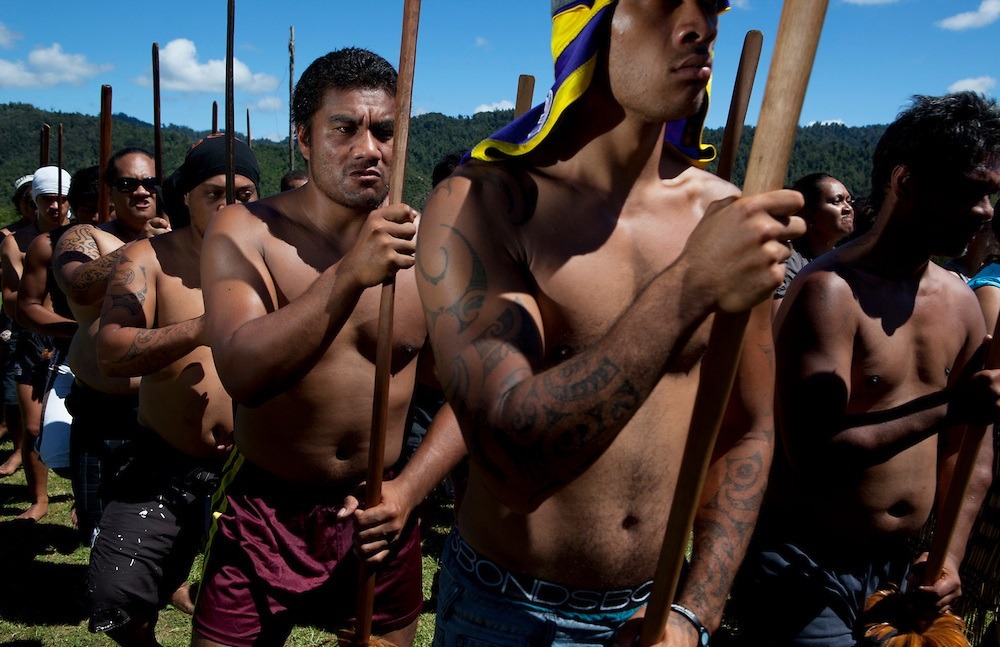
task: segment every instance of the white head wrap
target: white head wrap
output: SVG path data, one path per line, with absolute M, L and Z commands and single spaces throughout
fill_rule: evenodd
M 59 175 L 61 172 L 62 178 L 62 195 L 67 195 L 70 187 L 71 177 L 67 171 L 59 169 L 55 166 L 46 166 L 37 170 L 34 174 L 32 181 L 32 194 L 36 197 L 47 194 L 53 195 L 58 193 L 59 189 Z

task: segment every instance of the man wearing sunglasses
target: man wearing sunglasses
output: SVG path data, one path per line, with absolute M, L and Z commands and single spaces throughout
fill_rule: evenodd
M 107 473 L 112 453 L 137 433 L 137 418 L 139 377 L 109 377 L 101 371 L 96 358 L 96 338 L 101 307 L 109 278 L 125 244 L 141 237 L 150 237 L 167 229 L 165 221 L 154 227 L 157 208 L 155 168 L 152 156 L 142 148 L 126 148 L 116 152 L 109 161 L 105 174 L 116 216 L 114 220 L 99 225 L 81 224 L 68 229 L 57 241 L 53 262 L 55 280 L 66 296 L 79 327 L 70 344 L 68 363 L 76 378 L 67 401 L 67 408 L 73 416 L 71 443 L 75 494 L 81 539 L 90 546 L 104 506 L 98 486 Z

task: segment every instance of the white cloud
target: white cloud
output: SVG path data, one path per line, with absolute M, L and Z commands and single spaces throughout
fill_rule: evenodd
M 475 43 L 476 47 L 484 49 L 488 49 L 490 45 L 489 41 L 485 38 L 480 36 L 476 36 Z
M 513 109 L 515 106 L 510 100 L 503 100 L 498 102 L 494 102 L 491 104 L 481 104 L 474 109 L 473 114 L 477 114 L 481 112 L 486 112 Z
M 12 32 L 4 23 L 0 22 L 0 48 L 9 49 L 13 47 L 15 41 L 23 37 L 19 34 Z
M 262 112 L 278 112 L 283 109 L 287 108 L 287 102 L 280 99 L 278 97 L 270 96 L 271 97 L 266 97 L 257 102 L 255 108 Z
M 960 30 L 980 28 L 988 25 L 1000 19 L 1000 0 L 982 0 L 978 10 L 960 13 L 937 22 L 936 26 L 949 30 Z
M 997 80 L 989 76 L 982 76 L 982 77 L 963 79 L 956 82 L 948 87 L 948 92 L 971 91 L 985 94 L 997 85 Z
M 211 59 L 203 63 L 198 62 L 196 45 L 190 40 L 181 38 L 170 41 L 160 52 L 161 85 L 163 89 L 184 92 L 221 92 L 225 90 L 225 80 L 226 62 L 221 59 Z M 236 89 L 252 93 L 265 93 L 274 91 L 280 81 L 274 76 L 263 73 L 253 73 L 246 64 L 234 58 L 233 69 L 234 85 Z M 135 80 L 142 85 L 151 85 L 151 81 L 144 76 Z
M 411 117 L 415 117 L 423 115 L 428 114 L 429 110 L 423 107 L 417 107 L 412 109 L 411 113 Z
M 818 125 L 828 126 L 831 125 L 845 125 L 845 121 L 841 119 L 825 119 L 827 120 L 812 121 L 806 124 L 807 127 Z
M 901 0 L 844 0 L 844 2 L 848 4 L 859 5 L 878 5 L 893 4 L 898 2 Z
M 83 54 L 66 54 L 60 45 L 56 43 L 48 48 L 37 48 L 29 54 L 27 62 L 19 61 L 15 62 L 0 60 L 0 87 L 16 87 L 49 88 L 61 84 L 80 85 L 88 79 L 111 69 L 112 65 L 90 63 Z
M 272 132 L 264 135 L 262 138 L 273 142 L 280 142 L 284 140 L 288 137 L 288 133 L 280 134 L 276 132 Z

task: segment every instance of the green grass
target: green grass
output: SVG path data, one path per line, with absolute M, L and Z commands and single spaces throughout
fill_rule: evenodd
M 28 506 L 23 470 L 10 477 L 0 480 L 0 571 L 4 576 L 0 591 L 0 647 L 30 647 L 53 646 L 65 647 L 106 646 L 115 644 L 108 637 L 88 633 L 82 601 L 90 549 L 78 546 L 76 532 L 71 523 L 70 512 L 73 501 L 70 481 L 49 472 L 49 514 L 38 524 L 26 525 L 13 519 Z M 427 512 L 430 529 L 424 541 L 423 569 L 425 609 L 419 620 L 415 645 L 422 647 L 430 645 L 433 632 L 435 603 L 431 594 L 441 549 L 451 516 L 450 508 L 432 507 Z M 191 633 L 191 617 L 168 605 L 160 614 L 156 634 L 164 647 L 187 647 Z M 299 647 L 327 644 L 337 645 L 333 635 L 311 627 L 296 627 L 287 644 Z M 0 444 L 0 463 L 12 452 L 11 442 L 5 437 Z M 196 563 L 190 581 L 195 581 L 200 564 Z

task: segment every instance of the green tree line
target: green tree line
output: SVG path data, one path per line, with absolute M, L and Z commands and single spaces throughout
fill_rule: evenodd
M 99 143 L 99 118 L 78 113 L 50 112 L 22 103 L 0 104 L 0 223 L 8 223 L 15 219 L 11 196 L 15 179 L 36 169 L 40 161 L 40 133 L 44 123 L 50 126 L 49 164 L 57 162 L 57 125 L 63 124 L 62 165 L 71 173 L 97 163 Z M 509 110 L 454 117 L 432 112 L 411 118 L 404 199 L 417 208 L 422 208 L 430 189 L 433 168 L 446 154 L 467 149 L 512 120 L 513 112 Z M 787 177 L 787 184 L 808 173 L 823 171 L 840 178 L 855 195 L 867 195 L 870 190 L 871 159 L 875 144 L 886 126 L 847 127 L 840 125 L 815 125 L 799 128 Z M 280 179 L 289 169 L 288 142 L 253 140 L 252 145 L 261 169 L 261 195 L 277 193 Z M 112 119 L 112 150 L 134 145 L 153 151 L 153 125 L 123 114 L 115 114 Z M 188 147 L 209 133 L 175 125 L 162 127 L 163 166 L 167 174 L 180 166 Z M 743 180 L 755 128 L 747 127 L 743 131 L 732 180 L 739 186 Z M 718 147 L 722 141 L 723 129 L 707 129 L 703 140 Z M 295 168 L 305 168 L 305 162 L 296 149 Z M 707 170 L 714 171 L 714 161 Z

